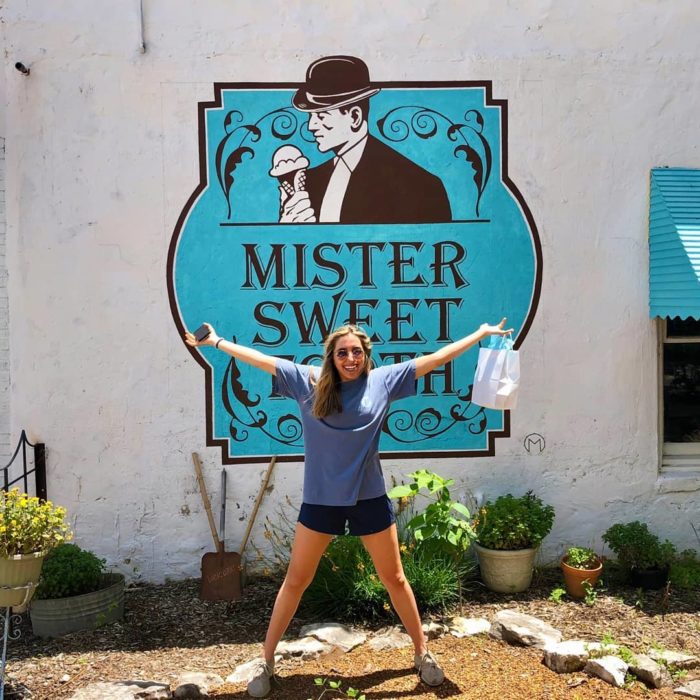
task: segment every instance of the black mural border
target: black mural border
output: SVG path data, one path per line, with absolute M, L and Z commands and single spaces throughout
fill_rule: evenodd
M 492 93 L 493 82 L 489 81 L 412 81 L 372 82 L 373 87 L 386 88 L 421 88 L 425 89 L 458 88 L 475 88 L 484 90 L 486 107 L 498 107 L 501 115 L 501 180 L 518 202 L 531 230 L 536 262 L 535 282 L 529 310 L 514 347 L 518 349 L 529 332 L 539 305 L 542 283 L 543 258 L 540 237 L 534 218 L 522 194 L 508 175 L 508 99 L 494 99 Z M 223 91 L 240 90 L 300 89 L 301 83 L 214 82 L 214 100 L 198 103 L 198 129 L 200 181 L 180 213 L 169 245 L 166 270 L 169 304 L 180 338 L 184 338 L 185 329 L 180 316 L 175 295 L 173 274 L 176 250 L 183 226 L 193 206 L 207 186 L 206 129 L 206 111 L 223 107 Z M 214 438 L 213 433 L 213 382 L 212 369 L 195 349 L 186 345 L 183 340 L 183 345 L 205 372 L 206 447 L 220 447 L 223 465 L 250 463 L 263 463 L 269 461 L 269 456 L 230 455 L 228 439 Z M 479 450 L 381 451 L 381 457 L 391 459 L 450 458 L 466 458 L 495 456 L 495 443 L 497 438 L 511 437 L 511 421 L 510 410 L 504 412 L 503 429 L 487 431 L 487 448 Z M 303 454 L 278 455 L 277 462 L 298 462 L 303 460 Z

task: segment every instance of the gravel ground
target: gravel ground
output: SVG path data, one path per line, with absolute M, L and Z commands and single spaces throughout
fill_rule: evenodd
M 235 666 L 258 655 L 277 586 L 268 580 L 257 580 L 246 588 L 243 601 L 234 604 L 201 602 L 198 598 L 198 582 L 192 580 L 127 589 L 125 621 L 88 633 L 78 633 L 56 640 L 42 640 L 33 636 L 27 619 L 21 625 L 22 638 L 11 642 L 8 648 L 10 688 L 28 688 L 24 696 L 39 700 L 58 700 L 69 697 L 77 688 L 99 680 L 145 679 L 173 683 L 184 670 L 215 672 L 225 678 Z M 541 651 L 512 647 L 484 637 L 459 640 L 448 636 L 430 643 L 445 668 L 448 679 L 438 690 L 420 684 L 412 670 L 411 649 L 377 653 L 363 646 L 348 654 L 333 654 L 311 662 L 287 661 L 279 665 L 280 683 L 271 697 L 304 700 L 314 696 L 314 677 L 327 676 L 364 691 L 368 699 L 449 697 L 512 700 L 536 698 L 582 700 L 649 696 L 649 692 L 637 682 L 625 691 L 579 674 L 559 676 L 541 665 Z M 470 617 L 491 617 L 498 609 L 513 608 L 539 617 L 561 630 L 565 638 L 598 640 L 605 634 L 636 651 L 645 651 L 651 644 L 700 656 L 700 592 L 647 592 L 643 597 L 633 590 L 610 582 L 592 607 L 573 601 L 553 602 L 548 595 L 562 580 L 557 570 L 542 570 L 527 593 L 512 596 L 490 593 L 475 583 L 461 610 L 450 612 Z M 227 684 L 211 694 L 220 700 L 245 697 L 244 686 Z M 293 620 L 289 631 L 292 636 L 309 620 L 301 614 Z M 651 693 L 656 699 L 679 697 L 666 690 Z M 700 669 L 692 671 L 681 682 L 700 677 Z

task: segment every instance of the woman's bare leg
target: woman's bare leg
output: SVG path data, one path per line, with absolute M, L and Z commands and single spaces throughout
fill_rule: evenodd
M 269 663 L 273 663 L 275 650 L 297 609 L 303 593 L 313 579 L 320 559 L 331 540 L 334 536 L 312 530 L 297 522 L 291 553 L 290 561 L 284 581 L 277 595 L 267 632 L 264 645 L 264 659 Z
M 416 654 L 424 654 L 427 650 L 426 643 L 418 610 L 413 591 L 405 577 L 401 562 L 396 525 L 392 524 L 389 528 L 381 532 L 361 537 L 363 544 L 372 558 L 375 568 L 380 579 L 388 591 L 392 604 L 413 642 Z

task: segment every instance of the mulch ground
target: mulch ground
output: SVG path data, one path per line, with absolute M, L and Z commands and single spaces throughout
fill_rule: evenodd
M 198 599 L 198 581 L 173 582 L 162 586 L 139 586 L 127 591 L 125 620 L 90 633 L 77 633 L 57 640 L 42 640 L 33 636 L 27 619 L 22 622 L 20 640 L 11 640 L 8 647 L 10 688 L 26 687 L 34 700 L 58 700 L 69 697 L 77 688 L 99 680 L 145 679 L 173 684 L 183 670 L 214 672 L 225 678 L 239 664 L 258 656 L 277 586 L 263 579 L 248 585 L 241 603 L 205 603 Z M 450 636 L 435 640 L 430 645 L 446 671 L 447 681 L 435 690 L 420 683 L 412 669 L 412 648 L 380 653 L 362 646 L 347 654 L 335 653 L 310 662 L 287 661 L 277 665 L 280 681 L 271 698 L 301 700 L 319 697 L 313 682 L 319 676 L 341 681 L 344 688 L 355 687 L 366 693 L 367 699 L 470 698 L 507 700 L 534 699 L 598 700 L 650 697 L 661 699 L 678 698 L 670 689 L 650 692 L 637 681 L 627 689 L 617 689 L 583 674 L 557 675 L 541 664 L 542 652 L 526 648 L 516 648 L 483 636 L 458 640 Z M 498 609 L 514 608 L 545 620 L 562 631 L 565 639 L 600 640 L 604 634 L 638 652 L 655 645 L 700 656 L 700 592 L 640 592 L 609 582 L 592 607 L 566 600 L 558 604 L 548 598 L 553 588 L 562 584 L 558 570 L 543 570 L 526 593 L 511 596 L 490 593 L 477 584 L 466 597 L 462 610 L 451 611 L 469 617 L 492 617 Z M 219 700 L 246 698 L 244 684 L 227 684 L 211 692 Z M 311 620 L 298 615 L 290 627 L 290 636 Z M 700 669 L 691 671 L 678 684 L 700 677 Z

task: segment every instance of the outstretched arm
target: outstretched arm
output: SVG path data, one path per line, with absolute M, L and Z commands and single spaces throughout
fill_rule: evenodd
M 218 342 L 218 349 L 235 358 L 253 366 L 263 370 L 273 375 L 276 375 L 276 364 L 277 358 L 254 349 L 234 343 L 219 337 L 213 328 L 210 324 L 204 323 L 210 330 L 209 336 L 199 343 L 192 334 L 188 330 L 185 335 L 185 341 L 190 347 L 209 346 L 217 346 Z
M 436 352 L 416 358 L 416 378 L 420 378 L 431 371 L 443 365 L 457 357 L 481 340 L 491 335 L 505 335 L 513 332 L 513 329 L 503 329 L 507 318 L 503 318 L 498 325 L 482 324 L 478 330 L 471 334 L 442 348 Z

